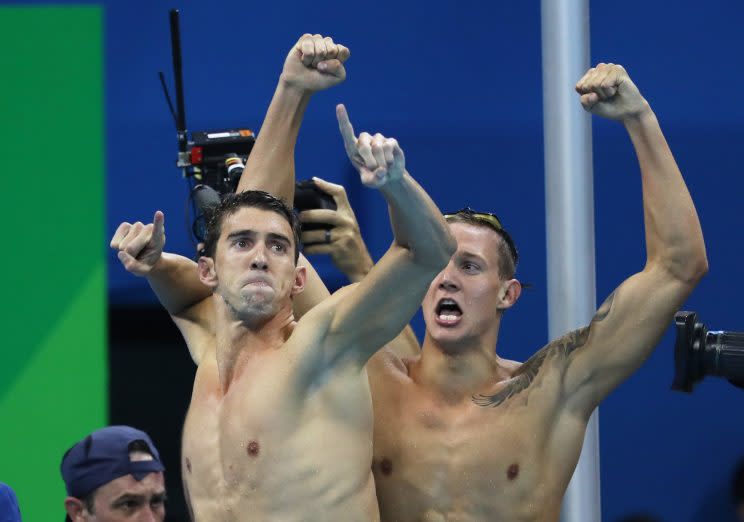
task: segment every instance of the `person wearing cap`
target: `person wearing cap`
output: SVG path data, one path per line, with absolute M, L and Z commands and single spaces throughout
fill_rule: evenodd
M 128 426 L 109 426 L 96 431 L 75 444 L 64 454 L 61 464 L 61 474 L 66 486 L 67 496 L 64 502 L 68 522 L 114 522 L 134 520 L 139 521 L 164 521 L 166 493 L 164 483 L 164 468 L 157 449 L 148 435 L 144 432 Z
M 22 518 L 21 517 L 20 510 L 16 496 L 12 488 L 6 484 L 0 482 L 0 522 L 21 522 Z

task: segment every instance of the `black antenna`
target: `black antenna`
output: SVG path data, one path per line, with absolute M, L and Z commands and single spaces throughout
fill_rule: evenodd
M 167 86 L 164 75 L 162 71 L 160 71 L 159 76 L 161 84 L 168 106 L 173 118 L 176 125 L 178 125 L 178 119 L 174 109 L 170 95 Z
M 178 167 L 185 167 L 189 164 L 186 151 L 187 149 L 187 131 L 186 131 L 182 65 L 180 35 L 179 18 L 179 12 L 176 8 L 169 11 L 170 17 L 170 21 L 172 52 L 175 85 L 176 103 L 176 124 L 178 135 L 179 154 Z

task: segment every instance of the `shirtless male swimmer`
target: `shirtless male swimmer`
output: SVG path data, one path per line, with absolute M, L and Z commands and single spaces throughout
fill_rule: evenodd
M 346 150 L 366 186 L 379 189 L 389 204 L 395 241 L 365 279 L 323 300 L 296 322 L 291 307 L 306 285 L 308 270 L 298 259 L 298 229 L 290 211 L 280 200 L 254 189 L 266 189 L 287 201 L 291 200 L 265 180 L 289 178 L 281 169 L 293 169 L 293 139 L 283 140 L 281 136 L 295 135 L 311 93 L 343 81 L 348 49 L 318 35 L 304 35 L 290 51 L 264 124 L 236 196 L 231 196 L 217 208 L 208 228 L 205 257 L 199 259 L 198 272 L 201 283 L 212 289 L 213 295 L 192 305 L 182 299 L 174 282 L 182 277 L 177 256 L 161 255 L 164 242 L 163 213 L 157 212 L 151 225 L 122 223 L 111 242 L 126 270 L 145 276 L 180 329 L 198 367 L 182 442 L 184 485 L 195 521 L 379 521 L 372 472 L 372 406 L 365 364 L 373 354 L 398 334 L 418 307 L 432 279 L 447 263 L 456 246 L 438 209 L 405 170 L 403 153 L 395 140 L 363 133 L 357 139 L 342 105 L 336 110 Z M 379 311 L 396 309 L 395 319 Z
M 374 474 L 382 521 L 558 521 L 563 496 L 579 457 L 588 418 L 597 405 L 649 357 L 673 315 L 708 269 L 702 233 L 693 203 L 652 110 L 621 66 L 601 63 L 576 83 L 581 103 L 590 112 L 623 123 L 633 143 L 641 167 L 648 261 L 642 271 L 630 277 L 605 301 L 589 325 L 551 342 L 523 364 L 499 358 L 495 351 L 502 314 L 518 300 L 521 289 L 515 275 L 517 253 L 511 238 L 494 216 L 466 210 L 446 216 L 459 247 L 447 267 L 434 280 L 422 304 L 427 330 L 421 351 L 407 330 L 372 358 L 367 366 L 375 405 Z M 304 232 L 302 240 L 313 245 L 307 252 L 328 252 L 353 281 L 361 278 L 370 262 L 342 187 L 315 181 L 337 199 L 339 211 L 317 210 L 302 212 L 300 221 L 332 223 L 332 241 L 325 245 L 317 230 Z
M 589 415 L 609 393 L 636 370 L 651 353 L 678 309 L 707 270 L 705 247 L 695 208 L 656 118 L 622 66 L 601 63 L 588 71 L 576 86 L 582 106 L 591 113 L 621 122 L 629 133 L 641 167 L 647 255 L 645 268 L 625 281 L 605 300 L 589 325 L 553 341 L 522 363 L 501 359 L 494 350 L 503 313 L 520 297 L 520 284 L 514 277 L 518 255 L 511 238 L 493 215 L 466 210 L 445 216 L 459 247 L 446 268 L 433 281 L 422 305 L 427 329 L 421 350 L 405 332 L 372 358 L 368 366 L 375 412 L 374 473 L 382 521 L 392 522 L 437 521 L 558 521 L 563 497 L 578 460 Z M 331 232 L 347 240 L 308 248 L 308 252 L 328 252 L 353 281 L 363 276 L 370 262 L 342 187 L 320 182 L 316 184 L 337 198 L 340 216 L 325 210 L 310 210 L 299 215 L 302 221 L 338 224 Z M 307 231 L 302 240 L 312 243 L 314 231 Z M 338 263 L 340 249 L 346 257 L 344 264 Z

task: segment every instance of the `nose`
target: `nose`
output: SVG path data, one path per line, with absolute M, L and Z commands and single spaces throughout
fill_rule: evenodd
M 267 258 L 265 250 L 265 246 L 262 242 L 255 250 L 255 254 L 251 262 L 251 269 L 260 270 L 268 270 L 268 265 Z
M 451 261 L 439 275 L 438 278 L 439 280 L 437 285 L 439 289 L 449 291 L 456 291 L 460 288 L 452 274 L 452 263 Z

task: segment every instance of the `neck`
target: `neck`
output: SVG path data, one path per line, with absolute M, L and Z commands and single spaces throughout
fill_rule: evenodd
M 496 353 L 495 349 L 498 332 L 498 324 L 496 324 L 494 331 L 473 340 L 452 345 L 445 345 L 432 338 L 428 331 L 425 336 L 421 356 L 416 364 L 412 377 L 446 401 L 452 403 L 468 400 L 473 396 L 488 390 L 494 383 L 510 377 L 509 372 Z
M 280 309 L 273 317 L 256 319 L 236 317 L 235 313 L 220 296 L 215 295 L 216 318 L 215 323 L 216 347 L 216 358 L 220 382 L 223 392 L 227 391 L 231 382 L 238 376 L 246 363 L 250 360 L 281 348 L 293 330 L 295 323 L 292 311 L 292 305 L 291 301 Z

